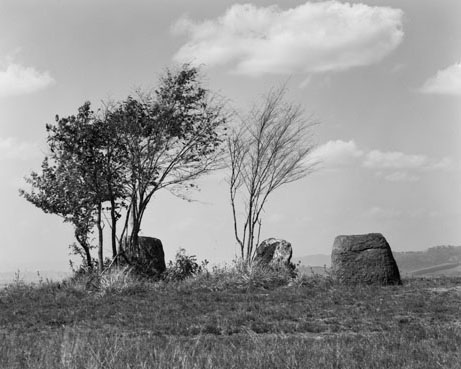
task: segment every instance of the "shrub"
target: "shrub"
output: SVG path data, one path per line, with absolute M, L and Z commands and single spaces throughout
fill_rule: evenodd
M 269 289 L 278 287 L 289 284 L 293 277 L 293 269 L 283 266 L 261 265 L 253 263 L 249 264 L 242 260 L 234 262 L 235 267 L 234 272 L 237 278 L 244 282 L 248 287 L 252 287 Z
M 175 258 L 175 261 L 170 261 L 164 274 L 164 281 L 181 281 L 191 277 L 197 275 L 206 269 L 207 261 L 202 262 L 202 266 L 198 264 L 195 255 L 187 255 L 185 249 L 182 248 L 177 251 Z
M 278 287 L 287 285 L 293 280 L 292 275 L 292 270 L 284 267 L 277 267 L 262 265 L 250 264 L 242 260 L 235 260 L 232 265 L 214 266 L 211 272 L 206 272 L 199 273 L 187 281 L 185 286 L 186 288 L 201 289 L 220 291 L 236 289 L 239 290 L 266 289 L 273 289 Z
M 100 275 L 96 268 L 90 268 L 82 264 L 77 268 L 75 268 L 71 265 L 73 271 L 73 275 L 67 280 L 68 285 L 80 290 L 89 291 L 97 291 L 99 287 L 99 283 Z

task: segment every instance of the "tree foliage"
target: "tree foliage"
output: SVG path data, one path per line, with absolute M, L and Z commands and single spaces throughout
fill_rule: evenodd
M 97 129 L 93 121 L 93 113 L 90 108 L 90 103 L 87 102 L 80 107 L 77 115 L 63 118 L 56 117 L 57 125 L 46 125 L 48 136 L 47 141 L 51 152 L 43 160 L 41 173 L 33 172 L 26 180 L 31 186 L 31 192 L 20 190 L 21 195 L 27 200 L 47 213 L 56 214 L 64 218 L 64 221 L 73 224 L 75 237 L 85 253 L 86 263 L 91 267 L 92 263 L 90 252 L 90 234 L 98 221 L 94 216 L 104 198 L 104 188 L 100 176 L 101 158 L 97 151 Z
M 27 180 L 31 187 L 30 191 L 21 190 L 21 195 L 45 212 L 59 215 L 73 224 L 77 240 L 87 255 L 87 262 L 91 264 L 89 240 L 94 227 L 98 229 L 98 265 L 103 266 L 103 213 L 105 209 L 110 211 L 112 257 L 123 251 L 121 239 L 125 239 L 125 246 L 133 254 L 138 246 L 138 236 L 144 214 L 154 194 L 161 189 L 167 188 L 176 194 L 181 193 L 182 188 L 194 186 L 193 181 L 202 175 L 220 166 L 222 135 L 226 121 L 222 104 L 213 100 L 209 91 L 202 86 L 198 69 L 187 65 L 175 71 L 167 71 L 160 80 L 158 88 L 150 93 L 139 93 L 135 96 L 129 96 L 123 101 L 114 103 L 95 114 L 88 101 L 80 107 L 77 115 L 64 118 L 56 117 L 56 125 L 47 125 L 49 153 L 43 161 L 41 174 L 33 171 Z M 117 234 L 117 222 L 124 213 L 125 221 L 121 233 Z

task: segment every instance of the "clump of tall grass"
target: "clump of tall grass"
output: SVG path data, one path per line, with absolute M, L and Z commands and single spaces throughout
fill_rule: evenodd
M 329 270 L 326 268 L 324 274 L 316 273 L 313 270 L 311 274 L 299 273 L 293 279 L 290 283 L 290 286 L 301 287 L 307 286 L 308 287 L 325 290 L 330 288 L 335 285 L 335 281 Z
M 117 294 L 130 292 L 137 289 L 142 286 L 142 282 L 133 272 L 132 268 L 127 266 L 123 267 L 117 268 L 112 268 L 107 271 L 100 276 L 99 281 L 98 292 L 103 295 L 108 294 Z
M 82 272 L 76 274 L 65 283 L 70 287 L 79 290 L 102 295 L 127 293 L 134 292 L 144 287 L 144 281 L 134 273 L 133 268 L 127 266 L 119 267 L 115 266 L 106 270 L 101 273 L 95 270 L 89 270 L 84 273 Z
M 194 288 L 212 290 L 216 291 L 237 289 L 238 290 L 267 289 L 273 289 L 279 287 L 288 285 L 293 279 L 293 273 L 291 269 L 281 266 L 274 266 L 251 263 L 241 260 L 235 260 L 231 265 L 217 266 L 213 267 L 211 271 L 206 268 L 192 278 L 185 280 L 183 285 L 189 288 Z
M 174 260 L 169 262 L 160 279 L 149 279 L 137 274 L 136 269 L 127 266 L 107 268 L 102 274 L 95 269 L 81 268 L 74 270 L 74 275 L 69 281 L 75 288 L 101 294 L 116 294 L 123 293 L 131 289 L 136 289 L 141 285 L 150 289 L 155 288 L 175 289 L 183 287 L 216 291 L 230 289 L 246 290 L 259 289 L 271 289 L 296 283 L 300 286 L 307 284 L 305 280 L 297 278 L 297 271 L 294 265 L 286 266 L 268 265 L 248 262 L 243 260 L 236 260 L 229 264 L 222 266 L 214 266 L 210 268 L 207 259 L 199 263 L 195 255 L 188 255 L 184 249 L 179 249 Z

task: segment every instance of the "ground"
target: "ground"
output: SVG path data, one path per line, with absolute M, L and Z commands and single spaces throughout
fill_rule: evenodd
M 406 278 L 402 286 L 383 287 L 369 286 L 340 286 L 324 276 L 298 278 L 288 285 L 247 283 L 217 283 L 215 277 L 202 277 L 181 282 L 112 284 L 96 288 L 89 283 L 44 283 L 33 286 L 17 282 L 0 291 L 0 368 L 285 368 L 461 368 L 461 278 Z

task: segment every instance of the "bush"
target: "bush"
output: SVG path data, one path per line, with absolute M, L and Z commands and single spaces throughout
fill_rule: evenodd
M 279 287 L 288 285 L 293 279 L 291 269 L 283 267 L 277 267 L 253 264 L 249 264 L 245 261 L 237 260 L 232 265 L 214 266 L 211 272 L 206 271 L 198 274 L 185 282 L 185 288 L 213 290 L 214 291 L 236 290 L 243 291 L 258 289 L 273 289 Z
M 170 261 L 165 272 L 163 276 L 165 281 L 181 281 L 199 274 L 206 269 L 207 261 L 203 261 L 201 266 L 198 264 L 195 255 L 187 255 L 185 249 L 182 248 L 177 251 L 175 258 L 175 261 Z
M 234 270 L 233 272 L 238 279 L 249 287 L 269 289 L 278 287 L 289 284 L 293 277 L 293 269 L 283 266 L 261 265 L 253 263 L 249 264 L 244 261 L 236 261 L 234 264 Z

